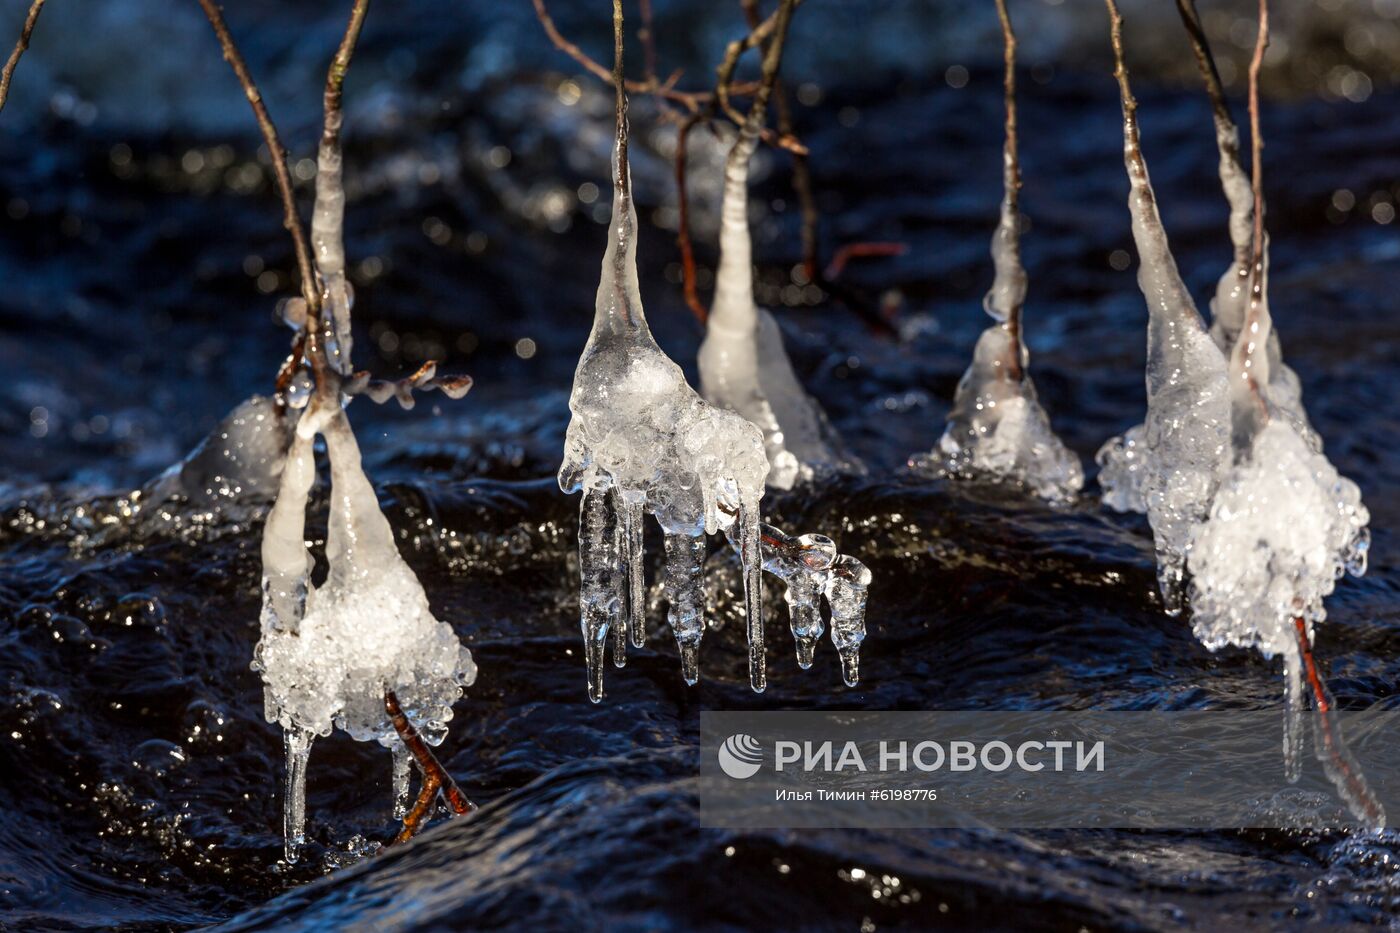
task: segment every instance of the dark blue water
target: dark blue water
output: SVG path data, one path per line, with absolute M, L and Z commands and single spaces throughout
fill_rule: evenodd
M 687 689 L 657 610 L 649 647 L 608 677 L 604 704 L 586 702 L 572 563 L 576 505 L 554 486 L 572 369 L 590 323 L 604 230 L 579 186 L 604 181 L 611 109 L 596 86 L 563 87 L 525 9 L 491 20 L 491 43 L 465 40 L 477 14 L 453 14 L 438 32 L 420 4 L 374 11 L 351 87 L 348 244 L 355 271 L 358 362 L 382 374 L 413 371 L 429 355 L 478 379 L 461 403 L 432 396 L 410 414 L 356 402 L 351 413 L 386 509 L 437 613 L 470 644 L 481 670 L 440 753 L 480 812 L 380 855 L 361 854 L 392 835 L 388 755 L 338 737 L 316 743 L 307 794 L 312 846 L 299 866 L 279 869 L 281 738 L 262 718 L 260 681 L 249 669 L 259 603 L 258 520 L 173 508 L 168 519 L 121 521 L 117 500 L 176 460 L 247 394 L 268 390 L 287 340 L 272 314 L 293 273 L 289 250 L 232 81 L 203 59 L 184 88 L 167 52 L 110 82 L 134 97 L 42 95 L 95 86 L 50 39 L 20 66 L 15 100 L 0 123 L 0 720 L 0 928 L 168 930 L 227 923 L 231 929 L 722 928 L 1272 928 L 1289 921 L 1387 925 L 1400 913 L 1400 837 L 1287 832 L 716 831 L 697 828 L 695 747 L 700 709 L 1279 708 L 1281 670 L 1244 652 L 1208 653 L 1158 607 L 1146 524 L 1102 510 L 1092 488 L 1078 507 L 1053 511 L 1008 491 L 909 479 L 899 465 L 934 442 L 977 333 L 999 187 L 998 76 L 974 62 L 961 90 L 938 68 L 904 68 L 904 40 L 890 39 L 893 77 L 810 53 L 805 68 L 825 67 L 819 103 L 798 109 L 823 211 L 824 251 L 857 239 L 906 242 L 905 256 L 853 264 L 842 281 L 867 304 L 898 304 L 899 339 L 877 336 L 839 301 L 779 311 L 796 366 L 873 472 L 870 478 L 774 497 L 768 509 L 782 528 L 828 533 L 875 572 L 860 688 L 844 689 L 831 652 L 800 673 L 781 639 L 770 639 L 768 693 L 752 695 L 724 557 L 715 555 L 717 619 L 702 648 L 702 684 Z M 1339 587 L 1317 650 L 1341 706 L 1391 709 L 1400 680 L 1400 574 L 1395 569 L 1400 458 L 1395 297 L 1400 225 L 1376 222 L 1400 194 L 1400 95 L 1380 88 L 1362 104 L 1305 97 L 1267 107 L 1273 314 L 1333 463 L 1360 483 L 1375 532 L 1371 573 Z M 1088 464 L 1100 442 L 1142 417 L 1145 309 L 1119 249 L 1131 256 L 1115 87 L 1104 70 L 1060 68 L 1025 73 L 1022 112 L 1033 372 L 1054 424 Z M 1229 257 L 1208 112 L 1197 88 L 1142 83 L 1145 148 L 1180 265 L 1203 298 Z M 291 141 L 310 152 L 320 65 L 340 16 L 299 4 L 284 14 L 300 31 L 234 19 Z M 642 289 L 661 345 L 691 371 L 700 331 L 680 301 L 671 231 L 644 222 Z M 755 197 L 768 206 L 756 242 L 762 287 L 777 293 L 801 256 L 786 160 L 771 153 Z M 667 222 L 671 193 L 663 139 L 637 101 L 635 173 L 644 220 Z M 677 4 L 695 47 L 668 50 L 698 60 L 733 26 Z M 695 177 L 701 260 L 711 263 L 715 178 Z M 845 23 L 849 12 L 811 0 L 809 37 Z M 717 149 L 698 132 L 693 162 L 713 168 Z M 962 22 L 938 6 L 921 25 Z

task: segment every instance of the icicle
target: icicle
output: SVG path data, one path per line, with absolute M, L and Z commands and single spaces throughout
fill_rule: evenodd
M 311 732 L 293 727 L 284 730 L 284 741 L 286 757 L 286 770 L 284 796 L 284 850 L 286 862 L 291 863 L 297 860 L 300 847 L 305 843 L 305 786 L 310 747 L 314 737 Z
M 801 573 L 788 580 L 785 598 L 790 614 L 790 627 L 794 638 L 797 661 L 800 668 L 804 670 L 809 669 L 813 664 L 815 648 L 825 629 L 820 608 L 821 590 L 825 575 L 813 573 Z
M 394 803 L 393 816 L 397 821 L 407 815 L 412 797 L 410 784 L 413 758 L 411 753 L 402 741 L 396 740 L 391 744 L 392 762 L 392 778 Z
M 1304 744 L 1304 712 L 1302 664 L 1298 649 L 1284 651 L 1285 704 L 1283 738 L 1283 755 L 1286 779 L 1290 783 L 1295 783 L 1301 778 Z
M 684 681 L 691 686 L 698 682 L 698 653 L 705 626 L 704 615 L 705 596 L 703 575 L 706 552 L 705 536 L 667 533 L 665 539 L 666 571 L 663 586 L 668 605 L 668 620 L 678 645 Z
M 630 631 L 632 644 L 638 648 L 644 647 L 646 642 L 646 608 L 643 525 L 645 510 L 644 493 L 637 496 L 624 494 L 621 514 L 622 522 L 621 532 L 623 564 L 627 579 L 628 593 L 628 609 L 625 628 Z M 623 654 L 626 649 L 623 645 L 618 653 Z
M 750 685 L 754 692 L 761 693 L 766 689 L 766 670 L 765 639 L 762 610 L 762 564 L 757 503 L 741 506 L 737 520 L 740 544 L 739 553 L 743 575 L 749 657 Z
M 580 503 L 580 566 L 582 581 L 580 602 L 581 622 L 588 676 L 588 694 L 593 703 L 600 702 L 603 695 L 603 666 L 609 628 L 618 622 L 621 614 L 621 594 L 617 591 L 618 561 L 616 546 L 615 514 L 609 501 L 610 491 L 606 489 L 587 488 Z
M 865 617 L 869 586 L 872 579 L 871 573 L 859 560 L 841 554 L 833 564 L 828 578 L 826 593 L 831 610 L 831 638 L 840 656 L 844 682 L 852 688 L 859 682 L 859 649 L 866 635 Z

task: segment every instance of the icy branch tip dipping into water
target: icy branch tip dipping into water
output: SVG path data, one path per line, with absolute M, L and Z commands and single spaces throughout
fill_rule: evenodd
M 1029 355 L 1023 339 L 1022 319 L 1029 281 L 1021 261 L 1019 195 L 1020 179 L 1015 94 L 1015 37 L 1004 1 L 998 0 L 997 8 L 1003 31 L 1005 58 L 1005 138 L 1003 150 L 1003 195 L 998 222 L 991 245 L 995 279 L 984 300 L 984 310 L 996 322 L 982 333 L 975 348 L 972 362 L 960 381 L 944 433 L 934 451 L 909 458 L 909 467 L 919 473 L 973 480 L 1003 481 L 1021 485 L 1053 505 L 1074 501 L 1083 484 L 1083 468 L 1078 458 L 1055 434 L 1028 372 Z
M 626 100 L 618 80 L 612 215 L 591 334 L 578 363 L 570 400 L 571 414 L 558 482 L 566 493 L 581 492 L 579 534 L 581 631 L 584 638 L 590 700 L 602 701 L 605 654 L 611 638 L 614 664 L 623 665 L 628 634 L 638 647 L 645 641 L 644 515 L 653 515 L 665 534 L 666 567 L 663 585 L 687 683 L 698 680 L 698 649 L 705 630 L 703 581 L 707 536 L 723 531 L 740 554 L 751 687 L 759 693 L 766 688 L 765 640 L 762 613 L 762 567 L 765 556 L 759 512 L 769 468 L 761 430 L 739 415 L 708 404 L 688 385 L 680 368 L 659 349 L 646 324 L 636 273 L 636 220 L 627 168 Z M 621 4 L 615 3 L 615 75 L 621 75 Z

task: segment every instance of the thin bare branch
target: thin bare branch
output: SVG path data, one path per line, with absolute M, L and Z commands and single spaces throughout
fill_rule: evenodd
M 1178 9 L 1189 38 L 1211 102 L 1213 111 L 1217 119 L 1233 124 L 1219 71 L 1204 31 L 1194 0 L 1177 0 Z
M 1004 209 L 1012 220 L 1012 232 L 1009 246 L 1023 280 L 1024 272 L 1020 270 L 1019 223 L 1019 197 L 1022 181 L 1019 162 L 1015 73 L 1017 42 L 1006 0 L 996 0 L 997 13 L 1002 33 L 1004 49 L 1004 83 L 1005 131 L 1003 164 L 1004 178 Z M 1007 373 L 1018 381 L 1022 376 L 1022 321 L 1023 305 L 1017 300 L 1007 311 L 1006 325 L 1017 349 L 1014 359 L 1008 361 Z
M 1110 36 L 1115 65 L 1114 76 L 1119 85 L 1122 108 L 1125 120 L 1126 142 L 1126 154 L 1130 171 L 1140 180 L 1146 178 L 1146 166 L 1142 155 L 1140 135 L 1137 118 L 1137 102 L 1131 91 L 1122 40 L 1122 27 L 1123 19 L 1115 0 L 1105 0 L 1110 18 Z
M 20 59 L 29 46 L 30 40 L 45 0 L 33 0 L 22 28 L 20 36 L 12 53 L 0 73 L 0 110 L 2 110 L 7 99 L 12 78 Z
M 308 308 L 308 320 L 315 320 L 319 314 L 321 297 L 314 271 L 307 238 L 297 211 L 291 176 L 287 162 L 287 153 L 280 141 L 277 131 L 248 68 L 231 35 L 215 0 L 198 0 L 212 26 L 223 51 L 223 56 L 233 69 L 251 106 L 271 157 L 276 185 L 284 210 L 284 226 L 292 237 L 301 280 L 301 291 Z
M 655 86 L 657 82 L 657 62 L 653 13 L 651 0 L 639 0 L 639 8 L 641 24 L 637 34 L 644 51 L 644 79 L 647 84 Z
M 400 740 L 413 756 L 418 765 L 422 781 L 415 804 L 403 818 L 403 826 L 390 845 L 396 845 L 407 841 L 423 829 L 430 818 L 439 796 L 445 800 L 454 815 L 466 815 L 478 808 L 466 797 L 404 713 L 393 691 L 385 691 L 385 708 Z
M 711 103 L 714 94 L 707 91 L 683 91 L 675 88 L 682 73 L 676 72 L 663 82 L 651 73 L 646 81 L 624 80 L 624 87 L 628 92 L 653 95 L 663 101 L 683 105 L 688 111 L 695 112 Z M 611 70 L 591 57 L 561 33 L 548 11 L 545 0 L 532 0 L 536 15 L 551 42 L 561 51 L 570 57 L 592 75 L 608 84 L 614 83 L 614 76 Z M 744 91 L 752 91 L 753 85 L 746 85 Z
M 766 53 L 759 82 L 753 92 L 755 98 L 762 97 L 764 111 L 771 94 L 783 43 L 793 10 L 803 0 L 783 1 L 772 15 L 752 28 L 747 35 L 730 43 L 717 70 L 717 84 L 714 99 L 715 108 L 739 126 L 743 126 L 746 119 L 732 103 L 732 96 L 742 93 L 733 82 L 734 74 L 744 53 L 750 49 L 762 47 Z M 802 155 L 808 154 L 807 147 L 790 133 L 780 135 L 764 127 L 760 136 L 766 143 Z M 768 57 L 776 44 L 777 50 L 776 62 L 770 68 Z M 751 104 L 750 116 L 755 112 Z M 784 38 L 775 38 L 780 32 Z

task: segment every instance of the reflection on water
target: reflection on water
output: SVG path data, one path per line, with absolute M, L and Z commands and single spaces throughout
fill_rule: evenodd
M 245 396 L 267 391 L 286 337 L 271 321 L 293 270 L 262 166 L 216 111 L 240 103 L 216 60 L 208 79 L 224 98 L 205 122 L 178 108 L 127 121 L 104 97 L 93 121 L 62 105 L 21 134 L 24 75 L 47 94 L 61 81 L 37 41 L 0 125 L 0 367 L 0 641 L 0 849 L 6 854 L 0 920 L 21 929 L 104 925 L 166 930 L 234 919 L 234 927 L 624 926 L 925 927 L 935 923 L 1082 926 L 1268 925 L 1291 915 L 1346 923 L 1388 918 L 1397 896 L 1395 836 L 1298 833 L 700 831 L 695 825 L 696 717 L 701 708 L 1261 708 L 1279 705 L 1277 670 L 1245 653 L 1208 654 L 1156 604 L 1149 536 L 1141 520 L 1105 513 L 1093 498 L 1055 512 L 1006 492 L 914 480 L 896 469 L 935 439 L 978 330 L 1000 182 L 997 74 L 972 60 L 963 87 L 951 87 L 942 65 L 878 87 L 829 70 L 815 104 L 798 110 L 823 206 L 825 250 L 852 240 L 902 240 L 909 253 L 850 266 L 847 282 L 871 301 L 899 304 L 901 340 L 874 338 L 842 307 L 790 286 L 799 251 L 785 159 L 766 155 L 756 247 L 762 289 L 779 310 L 795 363 L 873 476 L 774 500 L 776 523 L 829 534 L 876 573 L 860 688 L 845 690 L 829 649 L 805 676 L 774 638 L 767 694 L 749 692 L 735 569 L 718 553 L 701 685 L 684 688 L 669 638 L 656 637 L 609 681 L 605 704 L 586 703 L 573 580 L 575 507 L 554 485 L 572 369 L 586 334 L 600 256 L 610 109 L 596 86 L 533 72 L 546 53 L 524 3 L 501 13 L 479 48 L 460 36 L 476 13 L 452 12 L 438 37 L 421 16 L 372 18 L 350 122 L 348 232 L 363 366 L 392 375 L 434 356 L 478 379 L 472 396 L 403 413 L 355 403 L 369 470 L 435 610 L 472 647 L 482 674 L 459 707 L 444 759 L 483 810 L 400 851 L 357 859 L 390 833 L 388 770 L 380 753 L 337 738 L 318 743 L 309 789 L 313 857 L 279 870 L 281 746 L 248 663 L 257 634 L 258 526 L 178 508 L 124 520 L 122 496 L 175 461 Z M 1372 573 L 1338 589 L 1318 649 L 1342 706 L 1391 708 L 1400 677 L 1392 530 L 1399 521 L 1400 425 L 1393 414 L 1395 233 L 1396 98 L 1379 79 L 1368 101 L 1279 104 L 1269 112 L 1274 315 L 1333 462 L 1360 482 L 1376 528 Z M 1026 321 L 1041 396 L 1081 458 L 1142 416 L 1143 308 L 1132 277 L 1115 91 L 1106 73 L 1060 68 L 1026 80 L 1022 109 L 1031 292 Z M 1205 101 L 1191 88 L 1142 94 L 1145 142 L 1181 268 L 1200 297 L 1229 257 Z M 634 109 L 643 288 L 660 344 L 690 369 L 699 336 L 674 283 L 668 131 L 650 129 L 643 100 Z M 296 11 L 305 31 L 265 28 L 249 49 L 291 137 L 309 144 L 317 93 L 289 62 L 330 45 L 339 20 Z M 715 145 L 696 133 L 693 158 L 702 262 L 712 262 Z M 145 61 L 112 86 L 155 108 L 171 98 Z M 805 29 L 837 28 L 844 13 L 812 7 Z M 693 43 L 708 48 L 728 31 L 706 20 Z M 770 586 L 771 624 L 783 625 L 780 595 Z M 813 40 L 796 74 L 823 61 Z M 51 33 L 74 22 L 56 3 Z M 701 16 L 679 2 L 657 15 Z

